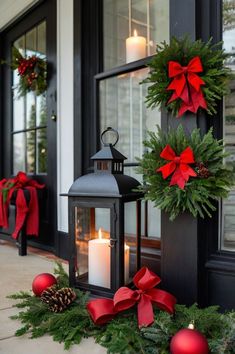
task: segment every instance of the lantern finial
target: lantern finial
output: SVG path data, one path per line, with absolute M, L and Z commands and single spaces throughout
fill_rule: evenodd
M 119 140 L 119 136 L 118 131 L 114 129 L 111 127 L 107 127 L 107 129 L 102 132 L 100 137 L 101 143 L 105 146 L 110 146 L 110 145 L 114 147 L 117 143 Z M 111 139 L 113 139 L 111 138 L 115 139 L 115 142 L 113 143 L 108 142 L 104 140 L 104 136 L 110 135 L 109 136 Z M 107 133 L 111 133 L 112 134 L 107 134 Z

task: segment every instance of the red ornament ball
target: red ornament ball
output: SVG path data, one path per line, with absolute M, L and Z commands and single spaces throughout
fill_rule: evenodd
M 57 283 L 57 281 L 55 277 L 52 274 L 48 273 L 41 273 L 35 277 L 32 283 L 32 287 L 33 293 L 37 296 L 41 296 L 42 292 L 49 287 Z
M 208 354 L 209 350 L 208 343 L 204 335 L 199 332 L 199 331 L 192 329 L 185 328 L 176 333 L 171 340 L 170 349 L 171 354 Z

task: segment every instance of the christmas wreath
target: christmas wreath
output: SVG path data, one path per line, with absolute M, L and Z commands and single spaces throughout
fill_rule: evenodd
M 23 57 L 17 48 L 13 46 L 12 53 L 13 58 L 11 66 L 13 70 L 17 70 L 20 78 L 17 87 L 19 97 L 26 95 L 26 93 L 33 91 L 37 95 L 44 93 L 47 87 L 46 76 L 47 78 L 47 64 L 45 60 L 35 55 L 27 57 Z
M 190 111 L 196 114 L 199 108 L 205 109 L 211 116 L 216 113 L 217 100 L 221 99 L 228 92 L 228 81 L 231 77 L 231 71 L 223 65 L 227 56 L 221 47 L 221 43 L 212 46 L 211 40 L 205 43 L 200 40 L 192 42 L 188 38 L 180 39 L 172 37 L 170 45 L 165 42 L 157 46 L 157 52 L 148 65 L 150 68 L 149 76 L 143 82 L 152 84 L 148 88 L 146 99 L 147 106 L 153 108 L 159 105 L 164 105 L 168 111 L 175 115 L 181 116 L 184 112 Z
M 181 213 L 188 211 L 195 217 L 198 215 L 203 218 L 206 214 L 211 218 L 211 211 L 216 210 L 214 200 L 221 198 L 226 198 L 231 188 L 234 184 L 234 171 L 228 166 L 224 165 L 224 159 L 229 155 L 224 152 L 223 141 L 214 139 L 211 128 L 202 138 L 200 134 L 200 129 L 194 129 L 190 136 L 186 135 L 181 124 L 177 129 L 165 133 L 158 127 L 158 133 L 149 132 L 149 140 L 144 141 L 144 146 L 148 149 L 139 160 L 140 165 L 138 170 L 144 176 L 144 184 L 140 187 L 145 193 L 146 199 L 153 201 L 157 207 L 169 213 L 171 221 Z

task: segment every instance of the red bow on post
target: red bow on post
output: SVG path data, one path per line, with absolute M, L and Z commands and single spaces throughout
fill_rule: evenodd
M 20 171 L 15 178 L 9 179 L 4 179 L 0 181 L 0 227 L 8 228 L 8 208 L 14 191 L 16 191 L 16 218 L 15 229 L 12 235 L 13 238 L 17 239 L 20 231 L 26 220 L 26 235 L 33 235 L 37 236 L 39 227 L 38 204 L 37 192 L 36 189 L 41 189 L 45 187 L 45 184 L 40 184 L 36 181 L 32 179 L 29 179 L 25 173 Z M 26 189 L 29 191 L 30 197 L 29 204 L 27 204 L 23 190 Z
M 114 299 L 101 299 L 91 300 L 87 305 L 87 309 L 95 324 L 104 324 L 113 318 L 116 314 L 132 307 L 137 303 L 138 311 L 138 323 L 139 327 L 150 326 L 154 321 L 154 316 L 152 304 L 153 302 L 159 308 L 173 314 L 176 301 L 175 297 L 166 291 L 153 288 L 161 282 L 160 278 L 146 267 L 142 267 L 136 274 L 133 279 L 134 284 L 137 288 L 137 290 L 133 290 L 126 287 L 120 287 L 114 295 Z
M 191 175 L 191 177 L 196 177 L 197 175 L 196 173 L 188 164 L 195 162 L 193 153 L 192 148 L 188 147 L 179 155 L 181 156 L 176 156 L 175 151 L 169 146 L 171 145 L 166 145 L 166 146 L 161 153 L 160 156 L 166 160 L 172 161 L 161 167 L 156 170 L 157 172 L 161 172 L 164 179 L 165 179 L 173 173 L 173 175 L 170 182 L 170 186 L 174 185 L 178 185 L 180 189 L 184 189 L 185 185 Z
M 196 113 L 199 107 L 207 109 L 207 105 L 201 90 L 201 85 L 205 85 L 205 82 L 196 74 L 203 71 L 202 64 L 200 58 L 197 56 L 189 61 L 188 66 L 183 66 L 179 63 L 174 61 L 169 61 L 169 78 L 173 78 L 173 80 L 167 88 L 167 90 L 171 90 L 175 91 L 168 102 L 169 103 L 179 98 L 182 100 L 181 107 L 180 107 L 178 116 L 181 116 L 184 112 L 188 110 L 194 113 Z

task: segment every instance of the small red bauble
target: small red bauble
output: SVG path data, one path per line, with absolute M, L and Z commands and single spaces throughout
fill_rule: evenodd
M 37 296 L 41 296 L 42 292 L 49 287 L 57 283 L 57 281 L 55 277 L 52 274 L 48 273 L 41 273 L 35 277 L 33 281 L 32 286 L 33 293 Z
M 193 329 L 185 328 L 176 333 L 171 340 L 170 349 L 171 354 L 208 354 L 209 350 L 208 343 L 204 335 L 199 332 L 198 331 Z

